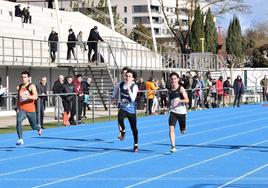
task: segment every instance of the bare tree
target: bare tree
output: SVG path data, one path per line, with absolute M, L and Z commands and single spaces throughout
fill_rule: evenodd
M 168 19 L 168 15 L 165 8 L 164 1 L 165 0 L 159 0 L 164 17 L 168 27 L 174 38 L 178 44 L 180 48 L 179 51 L 183 53 L 187 52 L 187 47 L 192 24 L 197 6 L 202 5 L 201 10 L 205 10 L 209 7 L 213 6 L 213 15 L 216 16 L 221 16 L 227 13 L 248 12 L 249 12 L 250 8 L 248 5 L 243 2 L 243 0 L 183 0 L 184 4 L 183 9 L 179 7 L 179 0 L 176 0 L 176 5 L 175 10 L 176 20 L 177 20 L 175 24 L 169 22 Z M 179 16 L 182 11 L 188 16 L 188 21 L 187 25 L 188 29 L 184 29 L 184 24 L 180 18 L 179 20 Z

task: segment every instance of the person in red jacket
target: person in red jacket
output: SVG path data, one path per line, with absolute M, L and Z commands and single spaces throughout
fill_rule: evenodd
M 77 78 L 73 81 L 75 93 L 77 94 L 78 98 L 78 115 L 77 113 L 78 119 L 78 124 L 82 124 L 83 122 L 81 120 L 82 113 L 83 101 L 83 97 L 84 93 L 83 95 L 82 80 L 82 76 L 83 75 L 79 74 L 75 77 Z M 70 119 L 71 124 L 74 124 L 74 117 L 76 113 L 76 105 L 74 105 L 73 106 Z M 76 104 L 76 98 L 74 103 L 75 104 Z
M 219 107 L 222 101 L 224 92 L 223 87 L 223 78 L 221 75 L 218 80 L 216 82 L 217 99 L 218 99 L 217 102 L 217 106 Z

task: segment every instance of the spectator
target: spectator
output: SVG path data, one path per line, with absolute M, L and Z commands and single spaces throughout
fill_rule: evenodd
M 212 108 L 216 108 L 217 106 L 217 92 L 216 85 L 216 81 L 217 80 L 213 79 L 212 79 L 211 83 L 212 81 L 211 92 L 211 104 Z
M 263 101 L 267 101 L 268 100 L 268 96 L 266 92 L 267 88 L 268 80 L 266 74 L 264 77 L 260 82 L 261 87 L 262 87 Z
M 54 114 L 55 120 L 57 120 L 63 117 L 63 106 L 62 97 L 57 97 L 59 96 L 55 97 L 55 109 Z M 55 81 L 52 89 L 54 95 L 55 94 L 61 94 L 63 91 L 64 77 L 63 75 L 59 75 L 57 80 Z
M 230 83 L 230 77 L 227 77 L 227 80 L 223 83 L 224 93 L 224 105 L 227 106 L 229 106 L 226 104 L 228 104 L 230 99 L 229 98 L 230 93 L 231 95 L 231 91 L 232 85 Z
M 32 18 L 30 14 L 30 10 L 29 12 L 30 7 L 28 5 L 26 9 L 24 6 L 22 13 L 22 14 L 24 18 L 23 24 L 24 23 L 28 23 L 28 21 L 31 25 L 32 21 Z
M 93 59 L 94 55 L 97 57 L 98 53 L 98 41 L 101 40 L 99 41 L 104 41 L 100 36 L 98 32 L 98 30 L 97 26 L 93 26 L 95 27 L 91 29 L 90 32 L 87 42 L 88 48 L 88 60 L 89 62 L 93 62 Z M 92 59 L 91 58 L 92 49 L 94 52 Z M 96 59 L 98 58 L 96 58 L 94 58 Z
M 216 82 L 216 87 L 218 100 L 217 101 L 217 106 L 219 107 L 222 101 L 223 97 L 224 90 L 223 89 L 223 78 L 221 75 L 218 80 Z
M 189 99 L 188 108 L 191 109 L 192 107 L 192 93 L 193 93 L 192 91 L 193 79 L 191 74 L 189 70 L 187 73 L 186 71 L 186 77 L 184 83 L 185 88 Z
M 205 108 L 209 108 L 209 103 L 207 98 L 209 97 L 209 93 L 212 85 L 211 80 L 211 73 L 209 72 L 207 72 L 205 77 L 204 80 L 204 88 L 203 92 L 204 91 L 203 95 L 204 101 L 204 106 Z
M 58 47 L 58 35 L 54 30 L 53 28 L 50 34 L 48 39 L 49 43 L 50 51 L 50 56 L 53 64 L 54 61 L 55 63 L 57 49 Z
M 234 108 L 237 104 L 237 107 L 240 107 L 240 103 L 241 95 L 244 94 L 244 85 L 242 80 L 240 76 L 238 75 L 234 82 L 233 86 L 234 90 L 235 97 L 233 105 Z
M 54 0 L 46 0 L 48 3 L 48 8 L 53 9 L 53 4 Z
M 84 97 L 83 104 L 83 117 L 81 118 L 87 118 L 86 115 L 86 109 L 90 110 L 89 103 L 89 94 L 90 88 L 91 78 L 87 78 L 86 80 L 82 81 L 82 85 Z
M 166 85 L 164 79 L 162 79 L 159 88 L 161 90 L 160 93 L 160 104 L 161 108 L 167 108 L 167 96 L 168 90 L 167 92 Z
M 151 76 L 150 79 L 146 82 L 146 86 L 147 94 L 148 102 L 147 107 L 149 115 L 153 114 L 152 113 L 152 110 L 153 100 L 155 96 L 155 90 L 157 90 L 158 89 L 153 82 L 153 78 Z
M 156 111 L 159 105 L 159 101 L 158 103 L 159 99 L 159 95 L 160 96 L 158 91 L 155 91 L 155 95 L 153 99 L 152 111 L 152 115 L 153 113 L 155 116 L 156 112 Z M 156 88 L 159 89 L 159 86 L 158 81 L 155 77 L 154 81 L 153 81 Z
M 19 4 L 15 6 L 15 16 L 18 17 L 22 17 L 22 15 L 21 4 Z
M 39 95 L 40 105 L 40 110 L 39 108 L 40 116 L 40 121 L 39 123 L 38 116 L 38 108 L 37 110 L 37 124 L 38 122 L 42 129 L 45 129 L 44 124 L 44 114 L 47 98 L 47 77 L 43 76 L 45 77 L 42 77 L 39 83 L 36 87 L 38 95 Z M 38 107 L 38 105 L 36 106 Z
M 144 82 L 143 78 L 140 78 L 139 82 L 137 84 L 138 88 L 140 92 L 138 92 L 137 97 L 137 109 L 142 110 L 144 110 L 145 106 L 145 97 L 146 95 L 145 90 L 146 90 L 146 86 Z
M 69 32 L 67 46 L 68 47 L 67 54 L 67 60 L 71 59 L 71 51 L 74 57 L 74 59 L 76 59 L 74 51 L 74 48 L 76 44 L 76 38 L 74 33 L 72 29 L 69 29 Z
M 63 120 L 63 124 L 66 126 L 71 125 L 69 124 L 73 125 L 75 124 L 74 119 L 71 119 L 70 117 L 74 108 L 75 108 L 75 102 L 74 95 L 70 95 L 72 94 L 68 95 L 64 95 L 62 96 L 63 102 L 64 111 Z M 73 84 L 73 80 L 71 76 L 67 76 L 66 78 L 66 82 L 63 84 L 62 89 L 62 93 L 75 93 L 75 89 Z
M 76 105 L 73 106 L 70 119 L 70 122 L 74 122 L 74 116 L 77 115 L 78 120 L 78 124 L 82 124 L 83 122 L 81 120 L 82 113 L 83 101 L 84 97 L 83 96 L 82 79 L 82 76 L 83 75 L 79 74 L 75 77 L 77 78 L 73 81 L 74 88 L 78 98 L 78 114 L 76 114 L 76 109 L 75 107 Z M 75 101 L 76 103 L 76 100 Z
M 83 41 L 83 35 L 82 31 L 80 31 L 77 36 L 77 43 L 80 47 L 82 53 L 83 52 L 87 50 L 86 47 L 86 45 Z

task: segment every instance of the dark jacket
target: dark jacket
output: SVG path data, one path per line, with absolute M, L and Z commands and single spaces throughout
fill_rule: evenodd
M 140 80 L 137 84 L 139 90 L 144 92 L 138 92 L 137 97 L 145 97 L 146 84 L 144 82 L 140 82 Z
M 52 32 L 51 32 L 48 39 L 50 48 L 51 51 L 55 51 L 56 53 L 57 49 L 58 35 L 55 31 L 54 33 Z
M 88 40 L 87 45 L 91 45 L 98 44 L 95 42 L 100 41 L 98 40 L 103 41 L 104 41 L 100 36 L 98 32 L 97 32 L 93 29 L 91 29 L 90 32 L 89 36 L 87 42 Z M 96 41 L 92 43 L 89 42 L 94 41 Z
M 22 17 L 22 11 L 18 5 L 16 5 L 15 8 L 15 16 L 18 17 Z
M 74 48 L 76 44 L 76 37 L 73 31 L 72 33 L 68 35 L 68 43 L 67 44 L 68 48 Z
M 90 83 L 89 85 L 86 81 L 82 81 L 81 85 L 82 83 L 82 87 L 83 93 L 89 95 Z
M 58 80 L 57 79 L 54 83 L 52 90 L 54 94 L 58 94 L 62 93 L 63 88 L 63 84 Z
M 244 85 L 242 79 L 241 80 L 235 79 L 234 84 L 233 86 L 235 95 L 240 94 L 238 93 L 243 94 L 244 94 Z
M 64 82 L 62 89 L 62 93 L 75 93 L 75 89 L 73 83 L 69 84 L 66 82 L 65 84 Z M 66 95 L 61 97 L 63 98 L 62 99 L 67 102 L 70 102 L 74 100 L 74 95 Z
M 223 83 L 224 93 L 229 94 L 230 92 L 230 88 L 231 90 L 232 86 L 229 81 L 230 80 L 227 80 Z
M 47 85 L 44 85 L 40 83 L 36 85 L 36 87 L 38 95 L 41 95 L 42 93 L 47 94 Z M 44 101 L 47 100 L 47 96 L 40 96 L 38 97 L 42 100 L 40 101 Z

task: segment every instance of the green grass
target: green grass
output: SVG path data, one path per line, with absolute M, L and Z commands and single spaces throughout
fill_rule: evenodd
M 6 127 L 0 128 L 0 134 L 13 133 L 17 132 L 16 131 L 16 127 L 11 125 L 12 126 L 8 126 Z M 47 129 L 54 128 L 58 127 L 57 124 L 56 120 L 55 122 L 52 122 L 44 124 L 44 127 Z M 100 117 L 95 119 L 95 123 L 101 122 L 105 122 L 109 121 L 109 118 L 107 117 Z M 32 130 L 30 126 L 28 125 L 24 126 L 23 127 L 23 131 L 27 131 Z M 92 124 L 92 120 L 87 118 L 88 119 L 84 119 L 83 122 L 87 124 Z M 111 116 L 111 120 L 117 120 L 117 116 Z M 141 117 L 145 116 L 146 115 L 142 113 L 143 114 L 139 114 L 136 116 Z M 59 122 L 62 123 L 62 122 L 63 121 Z M 64 126 L 62 125 L 61 125 L 59 126 Z

